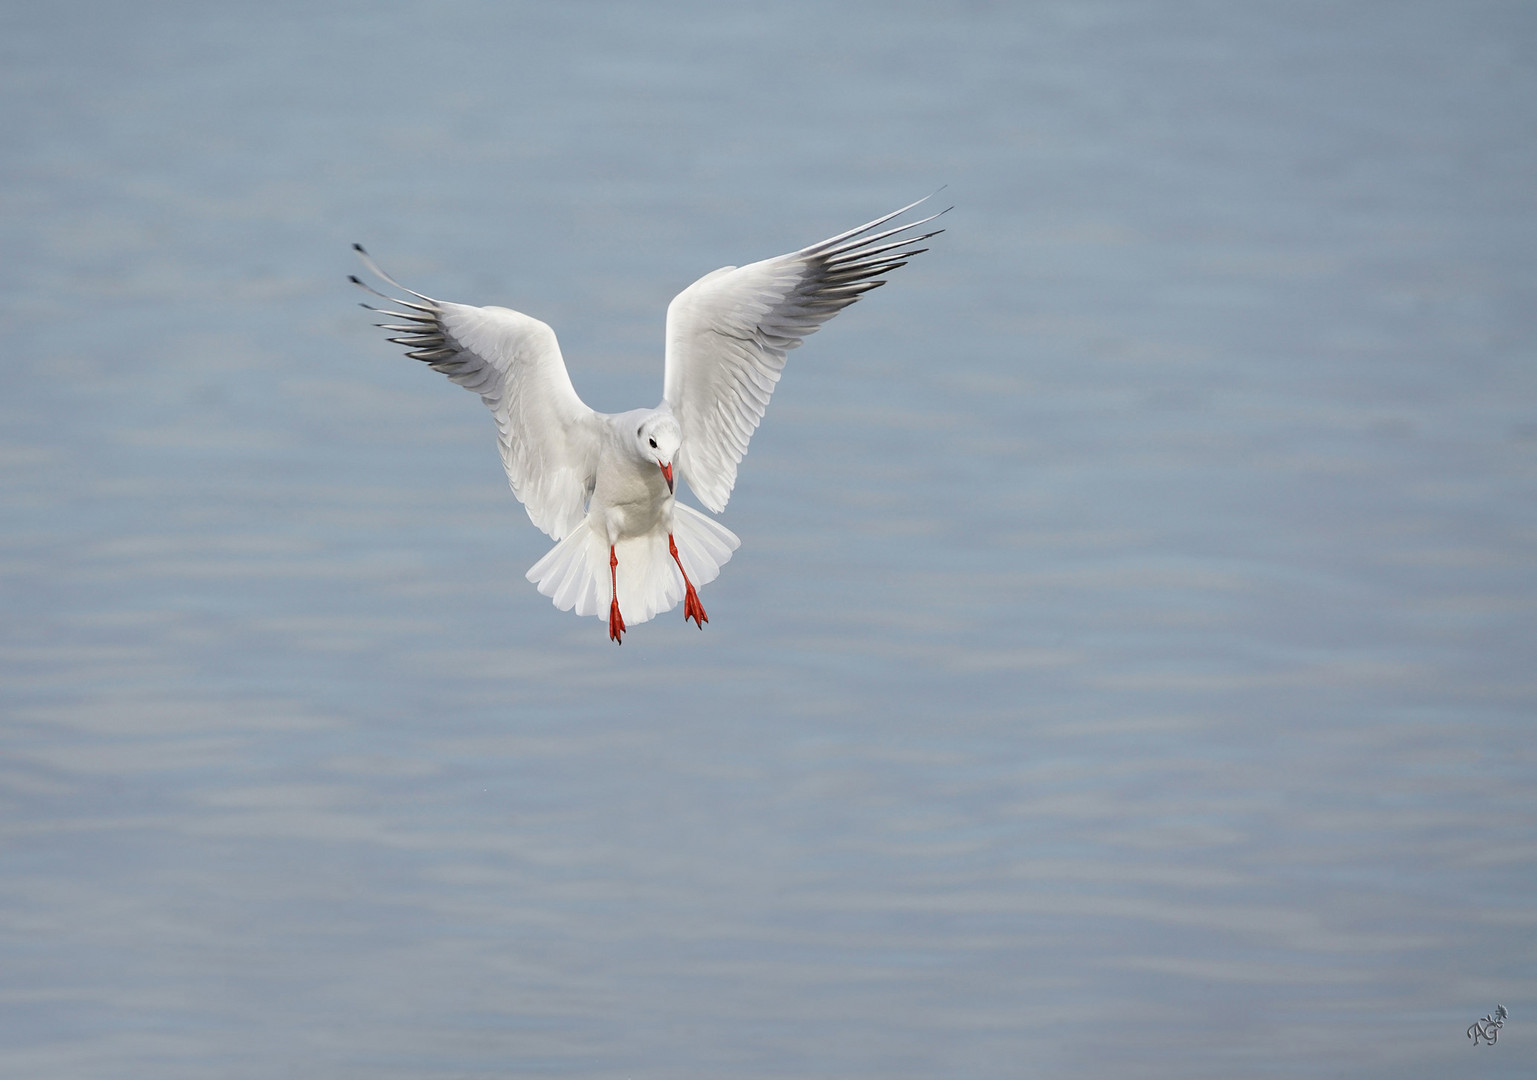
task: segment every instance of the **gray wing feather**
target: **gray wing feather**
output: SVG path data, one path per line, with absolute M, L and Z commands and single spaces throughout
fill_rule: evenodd
M 944 230 L 917 231 L 940 214 L 884 230 L 879 228 L 927 200 L 920 200 L 871 222 L 795 252 L 741 267 L 726 267 L 700 278 L 676 297 L 668 307 L 664 399 L 678 418 L 684 436 L 677 460 L 691 488 L 708 510 L 723 511 L 734 485 L 737 469 L 763 416 L 786 361 L 786 353 L 863 294 L 885 283 L 884 276 L 927 249 L 915 246 Z
M 541 321 L 507 308 L 467 306 L 440 301 L 400 285 L 376 265 L 360 245 L 353 245 L 367 269 L 412 299 L 388 296 L 352 275 L 349 280 L 392 305 L 389 309 L 363 304 L 388 320 L 375 324 L 392 333 L 388 340 L 404 347 L 407 356 L 421 361 L 480 396 L 495 417 L 504 467 L 513 491 L 536 526 L 559 541 L 582 521 L 593 485 L 599 452 L 600 422 L 596 414 L 582 402 L 572 386 L 553 330 Z

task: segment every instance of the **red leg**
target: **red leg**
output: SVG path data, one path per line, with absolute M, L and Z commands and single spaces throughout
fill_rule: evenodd
M 682 566 L 672 534 L 669 532 L 669 550 L 683 577 L 686 589 L 684 605 L 685 609 L 685 621 L 693 617 L 697 626 L 702 630 L 702 624 L 709 621 L 708 617 L 700 602 L 696 591 Z
M 625 625 L 621 615 L 617 599 L 617 556 L 614 546 L 611 544 L 611 580 L 613 588 L 609 621 L 609 631 L 611 640 L 622 645 L 622 635 L 625 631 Z

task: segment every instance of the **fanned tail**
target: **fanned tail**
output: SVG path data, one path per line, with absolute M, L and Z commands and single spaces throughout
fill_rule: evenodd
M 610 589 L 606 552 L 600 560 L 597 556 L 601 545 L 585 518 L 526 573 L 527 579 L 536 584 L 540 593 L 551 598 L 557 608 L 564 611 L 575 608 L 577 614 L 583 616 L 602 614 L 607 617 Z
M 526 577 L 561 610 L 573 610 L 580 616 L 608 617 L 612 591 L 608 549 L 584 520 L 529 570 Z M 676 606 L 684 597 L 684 584 L 669 551 L 665 532 L 627 539 L 616 545 L 618 598 L 626 625 L 642 623 Z M 673 536 L 685 571 L 696 588 L 714 580 L 741 542 L 730 530 L 680 502 L 674 506 Z
M 711 518 L 682 503 L 674 503 L 674 536 L 684 568 L 696 587 L 717 579 L 722 567 L 740 545 L 740 540 L 735 534 Z

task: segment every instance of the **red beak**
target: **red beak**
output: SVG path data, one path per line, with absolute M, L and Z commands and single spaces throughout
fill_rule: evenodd
M 674 483 L 673 472 L 671 464 L 659 464 L 662 472 L 666 480 L 670 494 L 674 492 Z

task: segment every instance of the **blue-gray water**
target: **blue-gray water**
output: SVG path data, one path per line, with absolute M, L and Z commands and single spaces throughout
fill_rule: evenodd
M 1537 1064 L 1537 255 L 1537 9 L 1525 2 L 878 4 L 842 4 L 8 5 L 0 14 L 0 255 L 0 1075 L 22 1078 L 710 1078 L 1529 1077 Z M 380 340 L 344 279 L 359 239 L 410 285 L 449 299 L 516 306 L 556 326 L 579 391 L 600 410 L 655 403 L 665 302 L 701 272 L 790 250 L 943 185 L 955 208 L 932 249 L 795 353 L 724 518 L 745 544 L 703 599 L 713 621 L 700 634 L 674 611 L 610 646 L 601 621 L 558 613 L 522 576 L 549 545 L 509 496 L 482 405 Z M 1463 1031 L 1500 1002 L 1512 1013 L 1497 1046 L 1473 1048 Z

